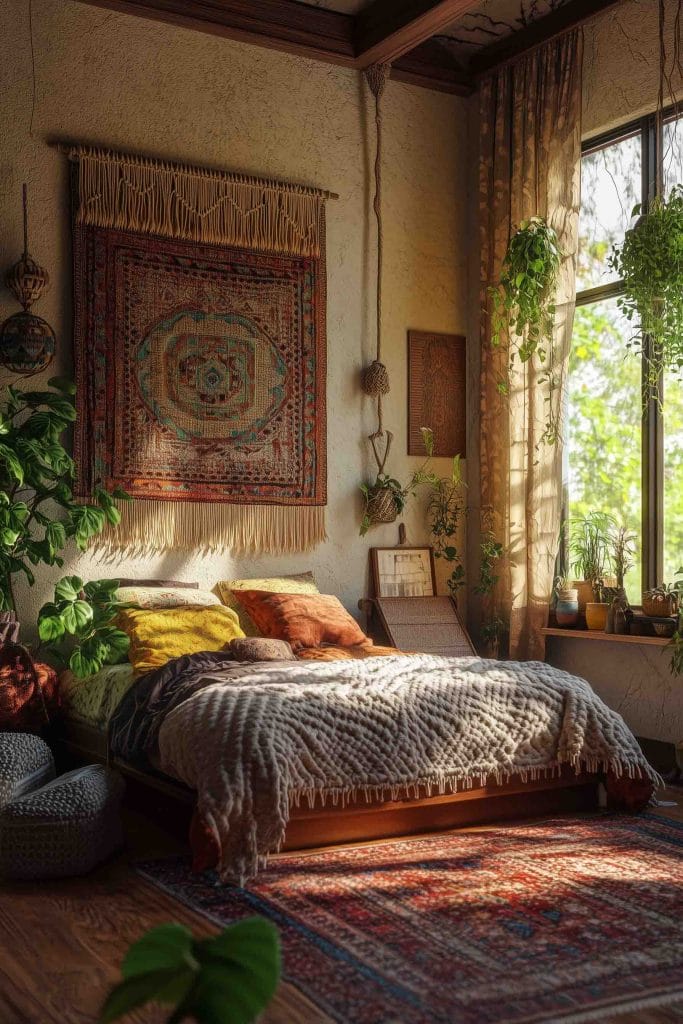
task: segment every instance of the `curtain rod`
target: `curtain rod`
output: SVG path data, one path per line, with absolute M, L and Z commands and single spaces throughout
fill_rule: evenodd
M 90 153 L 114 158 L 121 163 L 139 166 L 159 166 L 191 175 L 221 179 L 227 179 L 246 185 L 251 185 L 274 191 L 289 191 L 305 195 L 317 196 L 327 200 L 339 200 L 340 194 L 311 186 L 262 178 L 237 172 L 224 171 L 197 165 L 191 165 L 162 158 L 116 151 L 108 148 L 55 140 L 48 143 L 50 147 L 65 155 L 72 162 L 78 162 L 81 154 Z

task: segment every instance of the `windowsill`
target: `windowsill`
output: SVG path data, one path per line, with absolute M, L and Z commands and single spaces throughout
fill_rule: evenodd
M 609 634 L 603 631 L 554 627 L 547 627 L 540 631 L 546 636 L 558 637 L 573 639 L 644 645 L 665 646 L 671 642 L 670 638 Z

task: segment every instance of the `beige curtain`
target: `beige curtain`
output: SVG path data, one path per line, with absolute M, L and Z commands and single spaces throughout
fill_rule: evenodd
M 582 34 L 576 29 L 482 81 L 480 92 L 481 360 L 481 480 L 482 530 L 490 527 L 505 549 L 495 593 L 484 604 L 483 617 L 498 615 L 509 633 L 509 655 L 517 660 L 544 658 L 543 628 L 546 624 L 557 550 L 562 498 L 562 444 L 539 444 L 547 414 L 547 386 L 539 380 L 547 371 L 547 364 L 516 364 L 511 377 L 509 398 L 500 395 L 496 384 L 505 373 L 510 353 L 506 343 L 492 349 L 489 287 L 497 283 L 511 232 L 528 216 L 543 215 L 557 232 L 564 256 L 559 281 L 553 368 L 558 386 L 553 395 L 559 412 L 562 406 L 575 303 L 575 272 L 580 194 Z

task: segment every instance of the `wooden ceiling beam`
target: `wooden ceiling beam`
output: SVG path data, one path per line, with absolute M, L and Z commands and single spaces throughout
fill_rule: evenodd
M 510 63 L 527 53 L 532 51 L 572 29 L 586 23 L 602 14 L 610 8 L 617 6 L 622 0 L 575 0 L 532 23 L 522 30 L 505 37 L 499 41 L 488 46 L 480 53 L 469 59 L 467 70 L 475 82 L 491 71 Z
M 361 10 L 355 18 L 355 50 L 357 67 L 364 68 L 376 63 L 393 62 L 440 32 L 477 5 L 480 0 L 375 0 L 366 8 Z
M 201 31 L 348 67 L 355 67 L 354 36 L 354 20 L 352 16 L 290 0 L 79 0 L 83 3 Z
M 390 77 L 394 80 L 452 94 L 467 96 L 474 91 L 475 86 L 470 77 L 457 68 L 452 58 L 446 49 L 433 40 L 428 40 L 392 63 Z

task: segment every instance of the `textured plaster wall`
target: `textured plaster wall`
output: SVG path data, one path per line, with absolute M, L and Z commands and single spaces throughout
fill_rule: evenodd
M 60 356 L 51 373 L 71 370 L 71 283 L 66 160 L 46 144 L 57 137 L 313 184 L 338 192 L 342 198 L 328 207 L 328 455 L 329 469 L 328 542 L 309 554 L 283 558 L 234 558 L 227 551 L 204 558 L 184 551 L 104 564 L 91 555 L 69 557 L 64 570 L 85 576 L 116 575 L 194 579 L 209 587 L 220 577 L 313 569 L 322 589 L 338 594 L 350 609 L 366 591 L 368 547 L 396 542 L 396 527 L 376 528 L 366 540 L 358 538 L 358 485 L 372 470 L 364 437 L 373 429 L 373 408 L 358 390 L 359 369 L 373 356 L 374 226 L 370 218 L 372 121 L 358 73 L 103 10 L 68 0 L 33 0 L 37 85 L 34 124 L 30 132 L 31 64 L 26 0 L 4 0 L 0 5 L 0 103 L 2 131 L 0 162 L 0 269 L 9 266 L 21 253 L 20 193 L 22 180 L 29 183 L 31 211 L 31 251 L 52 275 L 52 289 L 35 310 L 55 326 Z M 467 120 L 464 100 L 391 82 L 385 98 L 385 357 L 393 383 L 384 421 L 396 432 L 390 470 L 405 480 L 421 461 L 406 454 L 406 328 L 467 333 Z M 59 571 L 40 572 L 35 590 L 21 593 L 21 612 L 27 622 L 45 599 Z M 407 518 L 409 542 L 425 540 L 423 518 L 416 504 Z M 0 319 L 18 309 L 5 288 L 0 289 Z
M 624 0 L 618 5 L 584 27 L 583 107 L 583 134 L 589 136 L 608 130 L 622 123 L 654 110 L 656 106 L 659 84 L 658 4 L 655 0 Z M 665 106 L 672 102 L 671 90 L 679 94 L 683 83 L 678 72 L 672 73 L 675 20 L 679 0 L 665 0 L 665 31 L 666 65 L 671 87 L 665 86 Z

